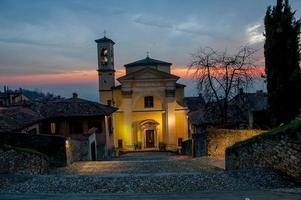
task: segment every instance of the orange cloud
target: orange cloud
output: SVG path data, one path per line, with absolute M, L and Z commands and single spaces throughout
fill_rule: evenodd
M 96 70 L 80 70 L 76 71 L 73 71 L 61 73 L 53 74 L 45 74 L 23 75 L 18 75 L 0 76 L 0 84 L 25 85 L 30 85 L 53 84 L 69 84 L 92 83 L 97 83 L 98 79 L 98 74 Z M 184 79 L 193 79 L 194 71 L 182 66 L 176 66 L 172 68 L 171 73 L 176 75 Z M 264 67 L 258 67 L 249 72 L 254 76 L 259 76 L 264 74 Z M 124 69 L 117 69 L 115 74 L 116 78 L 120 77 L 126 74 Z

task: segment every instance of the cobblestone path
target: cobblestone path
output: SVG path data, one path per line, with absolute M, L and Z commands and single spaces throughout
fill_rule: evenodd
M 276 188 L 291 188 L 297 186 L 288 179 L 270 170 L 260 169 L 229 171 L 223 171 L 223 161 L 206 158 L 191 159 L 184 156 L 178 156 L 168 153 L 164 154 L 152 153 L 128 154 L 112 161 L 94 162 L 79 162 L 74 164 L 69 167 L 52 171 L 48 175 L 34 176 L 0 176 L 0 191 L 2 194 L 13 193 L 64 193 L 68 192 L 73 193 L 159 193 L 173 192 L 170 194 L 185 192 L 214 191 L 258 191 Z

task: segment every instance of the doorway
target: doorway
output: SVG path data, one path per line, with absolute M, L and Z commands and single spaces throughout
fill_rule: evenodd
M 154 148 L 155 146 L 155 134 L 154 130 L 146 130 L 145 134 L 146 136 L 146 148 Z

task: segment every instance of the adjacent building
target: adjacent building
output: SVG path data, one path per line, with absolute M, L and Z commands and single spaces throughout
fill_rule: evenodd
M 78 141 L 79 149 L 87 148 L 89 153 L 90 151 L 88 158 L 92 160 L 101 159 L 113 155 L 114 151 L 114 141 L 112 123 L 112 113 L 116 111 L 116 108 L 79 98 L 77 94 L 74 93 L 72 98 L 64 99 L 58 99 L 46 101 L 36 102 L 29 106 L 0 107 L 0 132 L 18 132 L 34 134 L 43 134 L 65 136 Z
M 29 98 L 24 95 L 21 91 L 15 91 L 9 90 L 7 86 L 4 86 L 4 90 L 2 93 L 0 90 L 0 107 L 11 106 L 22 105 L 27 104 L 30 100 Z
M 110 39 L 105 37 L 94 41 L 97 42 L 98 58 L 99 91 L 101 104 L 113 105 L 119 109 L 113 114 L 114 132 L 114 143 L 116 148 L 126 151 L 141 150 L 171 150 L 176 151 L 181 145 L 181 141 L 188 139 L 188 126 L 187 113 L 188 109 L 183 105 L 184 91 L 185 85 L 177 83 L 180 77 L 171 74 L 171 63 L 154 59 L 149 57 L 124 65 L 126 73 L 125 75 L 116 79 L 121 85 L 115 86 L 114 49 L 114 42 Z

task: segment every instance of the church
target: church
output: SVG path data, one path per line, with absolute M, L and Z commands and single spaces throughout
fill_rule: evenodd
M 98 56 L 98 70 L 100 103 L 110 105 L 119 109 L 114 113 L 112 118 L 115 149 L 123 151 L 159 151 L 165 150 L 176 151 L 180 148 L 182 141 L 187 140 L 189 136 L 189 132 L 187 115 L 188 109 L 183 105 L 184 91 L 185 86 L 176 82 L 181 78 L 171 73 L 171 63 L 154 59 L 149 57 L 124 65 L 126 74 L 118 79 L 119 85 L 115 85 L 114 50 L 114 41 L 104 36 L 103 38 L 96 40 Z

